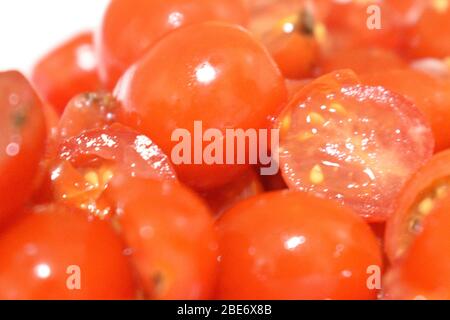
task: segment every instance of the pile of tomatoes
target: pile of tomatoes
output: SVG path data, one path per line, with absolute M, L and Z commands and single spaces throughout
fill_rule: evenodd
M 450 0 L 369 0 L 365 1 L 301 0 L 111 0 L 98 30 L 74 37 L 38 61 L 29 80 L 17 71 L 0 72 L 0 299 L 450 299 L 450 59 Z M 279 146 L 270 152 L 279 162 L 279 175 L 262 176 L 259 165 L 231 164 L 173 164 L 173 131 L 182 127 L 194 135 L 194 121 L 201 121 L 204 129 L 279 129 Z

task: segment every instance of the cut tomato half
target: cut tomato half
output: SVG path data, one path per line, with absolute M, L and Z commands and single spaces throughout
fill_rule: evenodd
M 423 222 L 426 216 L 430 215 L 439 202 L 450 195 L 450 151 L 446 151 L 436 155 L 423 167 L 414 175 L 404 188 L 398 201 L 398 207 L 394 215 L 388 220 L 385 240 L 387 255 L 392 263 L 402 257 L 408 249 L 413 241 L 423 231 Z
M 430 127 L 415 105 L 404 97 L 379 87 L 372 87 L 359 84 L 359 80 L 352 72 L 343 70 L 322 77 L 308 85 L 295 95 L 279 120 L 280 134 L 280 160 L 282 172 L 289 187 L 302 191 L 312 193 L 320 197 L 333 199 L 351 207 L 369 221 L 383 221 L 393 212 L 395 200 L 407 179 L 433 155 L 434 140 Z

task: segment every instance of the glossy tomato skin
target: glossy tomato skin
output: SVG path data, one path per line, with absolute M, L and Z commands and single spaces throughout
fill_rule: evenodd
M 96 41 L 97 54 L 100 58 L 100 77 L 108 89 L 113 89 L 117 81 L 127 68 L 138 60 L 160 39 L 171 31 L 180 27 L 208 21 L 215 20 L 245 25 L 248 19 L 248 12 L 242 0 L 132 0 L 117 0 L 111 2 L 104 16 Z
M 371 85 L 382 86 L 388 89 L 401 94 L 413 101 L 429 121 L 432 128 L 436 143 L 435 152 L 450 148 L 450 136 L 448 133 L 447 122 L 450 117 L 450 79 L 444 77 L 442 78 L 436 77 L 417 70 L 409 69 L 398 69 L 396 70 L 381 71 L 366 74 L 361 76 L 362 82 Z
M 111 94 L 106 92 L 92 92 L 80 94 L 71 99 L 64 111 L 59 122 L 58 129 L 58 140 L 62 141 L 79 135 L 83 133 L 83 131 L 95 129 L 103 129 L 117 122 L 117 113 L 120 109 L 119 104 Z
M 172 142 L 172 135 L 176 129 L 184 129 L 188 131 L 192 140 L 202 139 L 194 130 L 194 122 L 201 121 L 203 132 L 209 129 L 217 129 L 225 136 L 225 129 L 268 129 L 271 125 L 270 117 L 276 115 L 285 102 L 287 93 L 283 78 L 265 49 L 247 32 L 239 27 L 216 23 L 205 23 L 183 28 L 173 32 L 153 47 L 143 59 L 126 73 L 116 88 L 115 95 L 122 104 L 124 111 L 123 122 L 151 137 L 167 154 L 171 154 L 173 149 L 180 141 Z M 203 161 L 202 165 L 180 164 L 176 169 L 181 181 L 194 188 L 204 190 L 226 184 L 248 168 L 243 165 L 208 165 Z M 204 142 L 201 155 L 193 149 L 189 162 L 194 163 L 194 156 L 202 156 L 207 144 Z M 225 137 L 220 143 L 225 146 Z
M 285 181 L 291 188 L 336 200 L 351 207 L 369 221 L 374 222 L 384 221 L 394 210 L 396 197 L 411 174 L 431 157 L 434 145 L 432 134 L 426 121 L 415 105 L 404 97 L 379 87 L 371 87 L 359 84 L 359 80 L 354 73 L 342 70 L 324 76 L 314 81 L 299 91 L 292 99 L 279 118 L 280 138 L 280 163 Z
M 239 204 L 222 216 L 217 225 L 219 235 L 220 265 L 218 292 L 218 299 L 375 299 L 378 291 L 368 289 L 367 282 L 368 275 L 367 270 L 369 266 L 377 266 L 381 268 L 381 254 L 379 244 L 369 228 L 359 216 L 336 203 L 312 197 L 303 193 L 284 191 L 279 191 L 252 198 Z
M 448 197 L 441 201 L 431 213 L 424 219 L 423 228 L 420 234 L 415 238 L 405 254 L 401 259 L 397 260 L 392 269 L 385 277 L 386 291 L 386 296 L 391 299 L 425 299 L 436 300 L 434 299 L 446 300 L 450 300 L 450 255 L 448 254 L 450 247 L 450 198 Z
M 31 196 L 34 180 L 38 172 L 39 163 L 43 155 L 46 136 L 46 126 L 41 102 L 24 76 L 17 72 L 1 72 L 0 77 L 0 191 L 0 225 L 4 223 L 8 218 L 16 214 Z
M 394 262 L 402 257 L 408 249 L 414 239 L 423 229 L 423 221 L 426 216 L 431 214 L 431 211 L 441 198 L 450 194 L 450 168 L 448 164 L 450 161 L 450 151 L 445 151 L 435 155 L 430 161 L 414 174 L 403 189 L 397 203 L 397 207 L 395 213 L 388 219 L 385 240 L 387 254 L 391 262 Z
M 90 32 L 80 34 L 68 40 L 57 48 L 50 52 L 37 63 L 32 72 L 32 82 L 39 93 L 47 102 L 54 106 L 58 113 L 61 114 L 69 101 L 73 97 L 79 93 L 99 90 L 101 87 L 97 72 L 97 63 L 93 47 L 93 37 Z
M 0 299 L 133 299 L 135 295 L 134 281 L 130 264 L 127 257 L 123 254 L 124 247 L 122 241 L 115 233 L 109 224 L 95 219 L 91 220 L 82 212 L 66 207 L 58 205 L 50 205 L 46 207 L 37 207 L 33 209 L 12 225 L 0 235 L 0 252 L 2 259 L 0 266 Z M 73 275 L 80 275 L 81 289 L 70 290 L 76 287 L 77 280 L 69 277 Z M 80 272 L 75 274 L 73 270 Z
M 285 77 L 289 79 L 302 79 L 311 76 L 318 60 L 319 52 L 319 42 L 316 38 L 315 25 L 315 19 L 312 10 L 304 5 L 304 1 L 284 1 L 266 4 L 260 9 L 255 10 L 250 23 L 249 30 L 264 43 Z
M 123 237 L 133 253 L 131 257 L 135 265 L 143 287 L 145 298 L 162 300 L 167 299 L 211 299 L 216 282 L 217 270 L 217 243 L 212 214 L 202 200 L 191 191 L 174 181 L 161 181 L 132 178 L 122 176 L 114 179 L 106 194 L 113 201 L 117 203 L 118 222 Z

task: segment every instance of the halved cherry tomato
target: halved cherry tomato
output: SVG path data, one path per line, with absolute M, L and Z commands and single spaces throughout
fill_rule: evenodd
M 61 114 L 71 98 L 82 92 L 87 92 L 99 90 L 101 86 L 98 76 L 96 58 L 94 52 L 92 34 L 89 32 L 77 35 L 49 53 L 38 62 L 34 68 L 32 75 L 32 82 L 37 89 L 38 93 Z
M 204 132 L 210 129 L 217 129 L 225 137 L 217 142 L 226 150 L 226 129 L 268 129 L 271 125 L 271 117 L 276 116 L 286 101 L 287 95 L 284 79 L 265 49 L 247 32 L 241 28 L 225 24 L 213 23 L 205 23 L 179 29 L 168 35 L 154 46 L 143 59 L 125 74 L 115 91 L 115 95 L 124 107 L 124 123 L 151 137 L 168 155 L 180 141 L 173 141 L 172 137 L 176 129 L 184 129 L 190 134 L 191 146 L 197 145 L 192 140 L 204 140 L 194 129 L 194 123 L 200 120 Z M 188 160 L 191 164 L 182 163 L 176 167 L 180 180 L 192 187 L 202 190 L 221 186 L 231 181 L 248 168 L 244 165 L 222 164 L 194 164 L 194 157 L 204 159 L 203 154 L 208 143 L 204 143 L 200 153 L 194 147 Z M 220 161 L 226 163 L 226 151 Z
M 34 91 L 24 76 L 17 72 L 2 72 L 0 76 L 0 191 L 0 225 L 4 223 L 8 218 L 20 212 L 21 208 L 31 195 L 34 181 L 38 171 L 39 164 L 44 152 L 46 133 L 46 126 L 42 108 L 42 104 Z
M 52 177 L 55 199 L 74 205 L 102 218 L 110 215 L 114 205 L 104 201 L 102 195 L 115 175 L 119 173 L 129 176 L 153 179 L 175 179 L 175 174 L 166 155 L 147 137 L 120 125 L 114 125 L 108 128 L 89 130 L 78 136 L 69 139 L 61 145 L 56 163 L 52 172 Z
M 363 73 L 374 72 L 381 70 L 385 70 L 396 69 L 406 67 L 406 62 L 401 59 L 401 57 L 392 51 L 380 48 L 359 48 L 352 50 L 345 50 L 338 52 L 334 52 L 327 56 L 322 58 L 319 67 L 321 73 L 324 74 L 337 70 L 344 69 L 350 69 L 359 74 Z
M 412 177 L 403 190 L 398 201 L 396 212 L 388 221 L 386 235 L 386 250 L 389 258 L 393 262 L 400 258 L 408 249 L 414 239 L 423 229 L 423 221 L 425 216 L 429 215 L 440 200 L 450 195 L 450 151 L 446 151 L 436 155 Z
M 372 290 L 367 286 L 368 270 L 373 267 L 382 269 L 381 251 L 378 242 L 367 224 L 353 212 L 331 201 L 319 199 L 300 192 L 282 191 L 261 195 L 242 202 L 222 216 L 218 223 L 220 257 L 218 299 L 376 299 L 377 290 Z
M 216 284 L 217 268 L 217 243 L 212 214 L 198 196 L 177 182 L 149 180 L 121 176 L 113 180 L 107 194 L 110 200 L 117 203 L 118 222 L 123 236 L 132 251 L 132 258 L 143 286 L 145 298 L 153 299 L 211 299 Z
M 385 284 L 386 296 L 391 299 L 434 299 L 450 300 L 450 257 L 449 253 L 450 247 L 450 197 L 448 196 L 441 200 L 437 205 L 423 220 L 421 225 L 422 231 L 415 238 L 402 258 L 397 260 L 393 268 L 385 277 Z
M 351 207 L 369 221 L 384 221 L 394 210 L 395 200 L 404 184 L 411 175 L 432 156 L 434 142 L 431 130 L 426 121 L 415 105 L 404 97 L 379 87 L 371 87 L 358 84 L 358 78 L 350 71 L 339 71 L 315 80 L 295 95 L 279 120 L 280 134 L 280 161 L 283 175 L 287 183 L 291 188 L 336 200 Z
M 100 58 L 100 76 L 108 89 L 112 89 L 122 74 L 134 63 L 138 60 L 160 39 L 171 31 L 180 27 L 213 20 L 221 21 L 245 25 L 248 19 L 248 11 L 241 0 L 136 0 L 132 1 L 126 0 L 116 0 L 111 2 L 104 16 L 96 42 L 97 52 Z
M 90 93 L 83 93 L 74 97 L 69 103 L 65 109 L 59 122 L 58 131 L 60 140 L 64 140 L 82 134 L 84 130 L 101 129 L 114 123 L 117 122 L 117 112 L 120 110 L 119 105 L 120 105 L 110 93 L 102 92 L 92 92 Z
M 0 299 L 133 299 L 136 295 L 132 270 L 128 258 L 124 254 L 124 247 L 122 241 L 107 222 L 96 220 L 89 220 L 87 215 L 82 212 L 66 207 L 58 205 L 51 205 L 44 207 L 38 207 L 28 212 L 14 224 L 0 234 L 0 254 L 2 261 L 0 265 Z
M 385 87 L 385 88 L 401 94 L 412 100 L 429 121 L 433 130 L 436 143 L 436 151 L 440 151 L 450 147 L 450 135 L 447 128 L 450 117 L 450 79 L 439 78 L 411 69 L 404 69 L 400 70 L 393 70 L 373 73 L 361 76 L 362 81 L 366 84 Z
M 264 191 L 259 175 L 252 168 L 234 181 L 226 185 L 219 188 L 213 189 L 200 193 L 216 216 L 218 216 L 235 205 L 236 203 L 261 193 Z

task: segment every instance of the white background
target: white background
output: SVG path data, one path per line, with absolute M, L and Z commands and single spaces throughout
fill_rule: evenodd
M 100 22 L 105 7 L 110 0 L 0 0 L 0 71 L 11 69 L 18 69 L 23 72 L 28 73 L 37 59 L 54 46 L 79 31 L 94 29 Z

